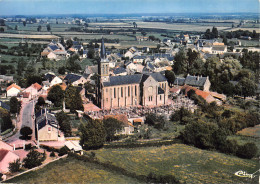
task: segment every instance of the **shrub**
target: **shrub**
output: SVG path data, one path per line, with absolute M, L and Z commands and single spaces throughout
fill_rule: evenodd
M 59 151 L 59 152 L 58 156 L 62 156 L 68 153 L 68 151 L 69 151 L 67 147 L 63 146 L 65 147 L 62 147 Z
M 250 159 L 254 157 L 254 155 L 255 157 L 258 151 L 258 149 L 255 143 L 247 143 L 243 145 L 238 147 L 237 153 L 237 157 L 238 156 L 242 158 L 245 158 Z
M 10 163 L 9 162 L 9 167 L 8 167 L 10 172 L 12 173 L 20 171 L 21 165 L 20 159 L 18 159 L 14 161 Z
M 53 150 L 50 155 L 50 157 L 55 157 L 55 154 Z
M 26 144 L 25 146 L 25 150 L 31 150 L 32 148 L 32 144 L 30 143 L 31 144 Z

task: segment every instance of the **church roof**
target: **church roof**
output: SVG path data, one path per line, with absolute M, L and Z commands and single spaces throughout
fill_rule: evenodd
M 103 82 L 103 84 L 105 87 L 108 86 L 127 85 L 125 84 L 138 84 L 140 83 L 142 78 L 142 74 L 136 74 L 134 75 L 117 76 L 110 76 L 109 81 L 107 82 Z

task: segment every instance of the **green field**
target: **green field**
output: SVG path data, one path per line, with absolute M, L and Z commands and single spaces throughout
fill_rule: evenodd
M 210 151 L 207 151 L 181 144 L 174 144 L 176 145 L 157 147 L 129 149 L 102 149 L 95 151 L 97 159 L 102 162 L 109 162 L 130 172 L 134 172 L 139 175 L 148 175 L 150 172 L 158 175 L 166 175 L 168 174 L 173 175 L 182 182 L 191 183 L 240 183 L 255 182 L 248 179 L 240 178 L 234 175 L 235 171 L 243 170 L 249 173 L 254 173 L 259 167 L 257 160 L 249 160 Z
M 138 183 L 139 181 L 135 179 L 131 178 L 109 171 L 102 167 L 94 164 L 82 162 L 75 159 L 68 158 L 54 162 L 39 170 L 22 175 L 7 181 L 9 183 L 67 183 Z

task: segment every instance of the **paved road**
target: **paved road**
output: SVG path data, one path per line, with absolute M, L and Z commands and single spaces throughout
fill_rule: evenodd
M 18 130 L 15 135 L 14 135 L 11 137 L 7 138 L 6 142 L 10 143 L 19 140 L 20 135 L 21 136 L 20 132 L 20 128 L 21 128 L 25 126 L 26 126 L 30 127 L 33 131 L 32 141 L 33 139 L 34 141 L 35 133 L 34 135 L 34 131 L 33 116 L 32 118 L 33 113 L 34 105 L 33 101 L 32 101 L 28 103 L 26 103 L 21 112 L 22 113 L 21 118 L 22 122 L 18 123 L 18 127 L 17 125 Z

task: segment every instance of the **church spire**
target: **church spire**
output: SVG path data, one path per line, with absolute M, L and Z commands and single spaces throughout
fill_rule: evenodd
M 100 57 L 102 59 L 106 59 L 106 54 L 104 42 L 103 36 L 102 38 L 101 46 Z

